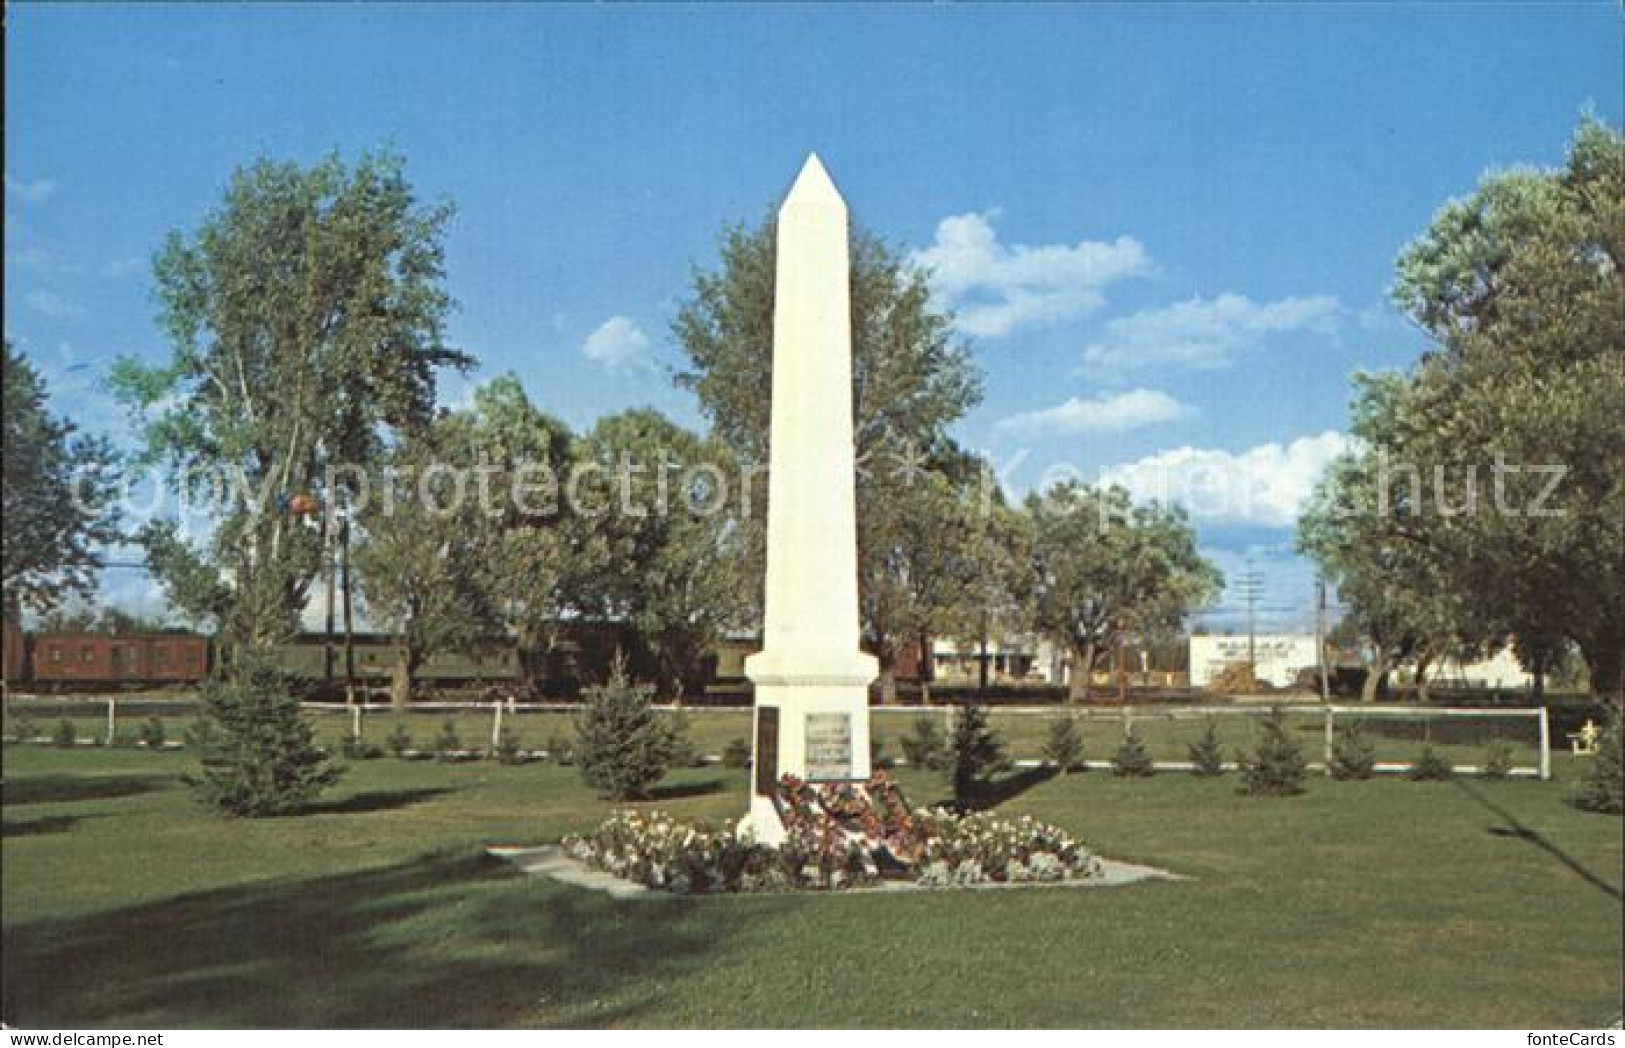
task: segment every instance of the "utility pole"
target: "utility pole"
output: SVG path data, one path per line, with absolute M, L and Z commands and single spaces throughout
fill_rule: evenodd
M 1123 623 L 1120 619 L 1116 624 L 1116 671 L 1117 699 L 1120 704 L 1126 703 L 1125 658 L 1126 634 Z
M 1248 648 L 1247 646 L 1249 672 L 1256 678 L 1256 608 L 1262 589 L 1263 581 L 1261 573 L 1250 568 L 1238 577 L 1235 584 L 1236 591 L 1245 602 L 1247 615 Z
M 1321 688 L 1321 695 L 1323 702 L 1330 702 L 1329 677 L 1326 655 L 1326 587 L 1323 577 L 1316 575 L 1316 608 L 1315 631 L 1317 654 L 1317 663 Z
M 342 584 L 342 608 L 344 636 L 344 661 L 347 702 L 356 702 L 355 655 L 353 616 L 353 597 L 350 555 L 351 523 L 348 513 L 340 518 L 339 544 Z

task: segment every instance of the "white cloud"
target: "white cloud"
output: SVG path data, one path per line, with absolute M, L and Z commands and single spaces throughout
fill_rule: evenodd
M 51 180 L 43 179 L 32 182 L 24 182 L 6 174 L 3 179 L 6 192 L 26 203 L 40 203 L 55 193 L 56 183 Z
M 652 367 L 652 362 L 648 355 L 652 342 L 635 320 L 624 316 L 613 316 L 600 325 L 587 339 L 583 347 L 584 355 L 612 370 Z
M 1165 393 L 1155 390 L 1135 389 L 1118 395 L 1086 400 L 1074 397 L 1052 407 L 1013 415 L 1000 420 L 995 427 L 999 430 L 1028 436 L 1065 435 L 1118 432 L 1179 419 L 1191 413 L 1189 409 Z
M 1153 272 L 1153 263 L 1141 243 L 1124 235 L 1111 242 L 1082 241 L 1072 246 L 1057 244 L 1033 246 L 1001 244 L 991 222 L 997 212 L 954 215 L 939 222 L 933 245 L 912 254 L 911 261 L 930 270 L 932 289 L 942 306 L 956 310 L 958 330 L 973 336 L 1000 338 L 1020 328 L 1050 326 L 1087 316 L 1105 304 L 1104 290 L 1116 281 Z
M 40 314 L 55 319 L 65 319 L 83 316 L 84 310 L 79 305 L 54 292 L 46 290 L 37 290 L 26 293 L 23 297 L 25 303 Z
M 1149 309 L 1109 321 L 1100 340 L 1086 348 L 1084 356 L 1086 363 L 1117 368 L 1175 367 L 1210 369 L 1227 366 L 1236 355 L 1257 347 L 1269 336 L 1292 332 L 1333 333 L 1342 309 L 1335 297 L 1324 295 L 1285 298 L 1270 303 L 1256 303 L 1242 295 L 1224 294 L 1212 299 L 1196 298 L 1166 306 Z
M 1283 527 L 1292 525 L 1330 460 L 1352 446 L 1349 437 L 1332 430 L 1318 435 L 1299 438 L 1288 444 L 1268 443 L 1239 452 L 1185 446 L 1102 470 L 1101 481 L 1125 486 L 1137 500 L 1155 499 L 1183 504 L 1193 518 L 1203 521 Z

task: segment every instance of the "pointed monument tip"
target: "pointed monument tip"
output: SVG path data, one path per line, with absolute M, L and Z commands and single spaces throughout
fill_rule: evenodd
M 844 201 L 815 151 L 809 155 L 783 203 L 787 207 L 805 202 L 827 203 L 832 201 L 844 207 Z

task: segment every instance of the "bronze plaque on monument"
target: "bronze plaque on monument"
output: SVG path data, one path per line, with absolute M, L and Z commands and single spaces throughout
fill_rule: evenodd
M 808 781 L 835 780 L 850 780 L 853 774 L 851 714 L 846 713 L 808 713 L 805 722 L 805 762 Z
M 753 758 L 755 791 L 758 795 L 771 796 L 777 784 L 777 763 L 779 732 L 779 711 L 778 707 L 764 706 L 758 708 L 756 714 L 756 738 Z

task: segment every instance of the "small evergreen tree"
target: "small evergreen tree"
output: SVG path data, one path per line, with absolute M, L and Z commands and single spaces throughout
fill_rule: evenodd
M 441 762 L 451 762 L 457 759 L 462 749 L 462 744 L 454 721 L 449 718 L 444 721 L 440 732 L 435 741 L 434 747 L 437 760 Z
M 559 733 L 553 733 L 547 741 L 545 748 L 548 758 L 561 766 L 568 766 L 574 763 L 573 749 L 571 743 Z
M 1597 741 L 1597 751 L 1586 770 L 1574 803 L 1584 810 L 1617 815 L 1625 814 L 1625 769 L 1622 765 L 1621 741 L 1623 728 L 1620 713 L 1616 708 L 1606 723 Z
M 674 751 L 672 759 L 672 767 L 700 767 L 704 765 L 704 756 L 690 738 L 691 723 L 687 714 L 680 709 L 669 716 L 669 722 L 674 742 Z
M 1222 747 L 1218 737 L 1216 721 L 1210 717 L 1205 722 L 1203 733 L 1199 739 L 1188 747 L 1189 758 L 1192 765 L 1192 774 L 1198 777 L 1221 777 L 1224 771 Z
M 1043 748 L 1043 755 L 1047 763 L 1065 775 L 1082 768 L 1083 752 L 1082 740 L 1075 718 L 1068 716 L 1051 721 L 1047 738 Z
M 1363 732 L 1358 721 L 1352 721 L 1339 726 L 1334 735 L 1329 772 L 1332 778 L 1339 780 L 1369 780 L 1374 773 L 1375 761 L 1375 749 Z
M 397 721 L 394 725 L 391 732 L 386 738 L 386 745 L 392 755 L 398 758 L 404 758 L 413 748 L 413 740 L 410 732 L 403 721 Z
M 341 745 L 341 752 L 344 757 L 352 759 L 372 759 L 382 756 L 384 750 L 366 741 L 363 736 L 347 732 Z
M 524 762 L 521 737 L 505 725 L 499 732 L 496 743 L 493 749 L 493 755 L 498 762 L 504 765 L 518 765 Z
M 1131 726 L 1126 733 L 1123 741 L 1116 750 L 1111 758 L 1113 775 L 1119 777 L 1152 777 L 1155 773 L 1154 761 L 1147 750 L 1138 728 Z
M 1510 777 L 1513 765 L 1513 747 L 1507 740 L 1496 738 L 1488 744 L 1481 771 L 1484 778 L 1492 780 L 1504 780 Z
M 627 676 L 624 659 L 617 654 L 607 683 L 587 689 L 584 710 L 578 719 L 575 755 L 587 783 L 619 800 L 645 796 L 649 788 L 664 777 L 678 748 L 671 727 L 652 705 L 653 689 L 633 684 Z
M 72 721 L 67 719 L 61 719 L 53 734 L 52 740 L 54 745 L 59 748 L 69 749 L 74 747 L 77 743 L 77 731 Z
M 1420 753 L 1408 771 L 1407 777 L 1413 781 L 1448 781 L 1454 777 L 1454 767 L 1448 758 L 1434 750 L 1431 743 L 1425 743 Z
M 166 738 L 164 725 L 161 719 L 155 716 L 150 716 L 144 724 L 140 733 L 140 740 L 149 751 L 158 751 L 162 749 Z
M 742 738 L 735 738 L 728 743 L 721 756 L 723 766 L 732 769 L 743 769 L 750 765 L 752 756 L 750 745 Z
M 1252 756 L 1242 754 L 1238 758 L 1244 778 L 1243 793 L 1262 796 L 1287 796 L 1301 793 L 1307 764 L 1301 749 L 1289 733 L 1285 720 L 1279 710 L 1272 710 L 1270 716 L 1262 722 L 1259 738 Z
M 19 743 L 28 743 L 34 741 L 38 733 L 38 728 L 32 719 L 26 715 L 19 715 L 14 723 L 15 740 Z
M 905 758 L 910 766 L 939 771 L 943 767 L 946 748 L 946 742 L 934 718 L 922 715 L 916 718 L 910 728 L 910 733 L 902 738 L 900 744 Z
M 975 793 L 991 773 L 1004 765 L 1005 757 L 1001 741 L 991 725 L 985 707 L 972 703 L 963 707 L 956 719 L 949 747 L 949 764 L 954 801 L 962 807 L 970 803 Z
M 268 663 L 244 655 L 237 660 L 230 678 L 210 683 L 203 692 L 202 717 L 211 723 L 210 738 L 202 753 L 200 773 L 185 778 L 201 802 L 226 814 L 251 817 L 284 814 L 300 809 L 337 781 L 342 772 L 314 742 L 314 732 L 279 672 Z
M 214 721 L 205 716 L 199 716 L 187 728 L 184 735 L 184 741 L 187 748 L 195 751 L 202 752 L 217 738 L 218 732 Z

